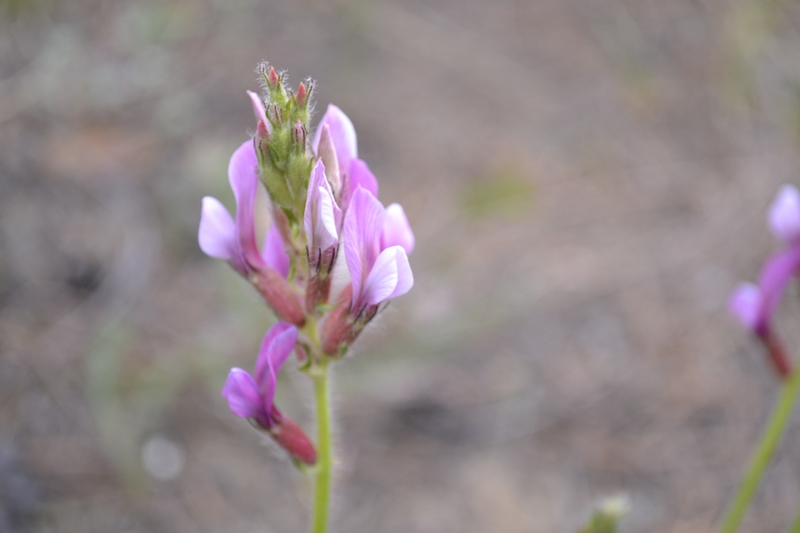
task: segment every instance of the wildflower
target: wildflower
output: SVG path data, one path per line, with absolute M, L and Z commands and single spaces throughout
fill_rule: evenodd
M 323 348 L 326 353 L 333 355 L 339 352 L 342 346 L 351 343 L 361 330 L 377 313 L 381 303 L 404 294 L 410 290 L 414 281 L 407 255 L 413 249 L 414 238 L 402 208 L 396 204 L 387 209 L 369 191 L 359 187 L 355 192 L 344 220 L 344 241 L 345 257 L 351 279 L 351 283 L 345 296 L 349 301 L 349 305 L 343 305 L 336 309 L 326 323 L 323 330 Z
M 297 339 L 297 327 L 286 323 L 278 323 L 269 330 L 262 341 L 255 367 L 255 377 L 241 368 L 231 369 L 221 395 L 228 400 L 230 410 L 237 416 L 251 420 L 254 425 L 267 432 L 288 452 L 295 458 L 307 464 L 313 464 L 316 460 L 316 454 L 313 446 L 299 427 L 290 419 L 282 414 L 274 404 L 277 374 L 295 346 Z
M 267 233 L 265 245 L 260 253 L 256 243 L 255 228 L 255 202 L 258 185 L 257 161 L 252 141 L 247 141 L 236 150 L 231 158 L 228 171 L 230 184 L 236 201 L 235 221 L 221 203 L 216 198 L 204 197 L 202 204 L 202 212 L 198 236 L 200 248 L 209 256 L 224 259 L 241 275 L 250 280 L 259 290 L 267 301 L 283 319 L 302 326 L 304 317 L 296 296 L 286 281 L 289 270 L 289 261 L 280 236 L 273 225 Z

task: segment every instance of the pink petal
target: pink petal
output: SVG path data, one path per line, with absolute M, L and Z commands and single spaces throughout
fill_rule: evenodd
M 202 210 L 198 236 L 199 245 L 202 251 L 212 257 L 230 260 L 238 256 L 238 245 L 235 227 L 233 220 L 229 213 L 219 201 L 212 197 L 204 197 L 202 201 Z
M 314 224 L 314 241 L 315 247 L 325 250 L 338 244 L 338 235 L 336 219 L 334 212 L 334 201 L 330 193 L 320 186 L 317 190 L 319 196 L 318 209 Z
M 240 368 L 232 368 L 229 374 L 221 393 L 228 401 L 230 410 L 237 416 L 244 418 L 248 418 L 252 417 L 259 418 L 263 413 L 262 400 L 260 390 L 252 376 L 247 372 Z
M 324 164 L 326 174 L 335 198 L 339 198 L 341 193 L 342 185 L 342 178 L 339 165 L 338 160 L 330 133 L 330 128 L 328 124 L 323 124 L 320 129 L 320 136 L 319 145 L 317 149 L 317 155 Z
M 248 90 L 247 93 L 251 100 L 256 121 L 262 120 L 266 126 L 269 124 L 267 120 L 265 107 L 262 100 L 260 96 L 254 92 Z
M 335 202 L 325 175 L 325 165 L 319 160 L 312 171 L 309 183 L 304 218 L 304 228 L 309 249 L 314 250 L 320 249 L 325 250 L 339 243 L 338 228 L 342 216 L 341 211 Z
M 779 239 L 787 243 L 797 242 L 800 241 L 800 193 L 796 187 L 792 185 L 784 185 L 780 190 L 775 199 L 770 207 L 768 215 L 769 224 L 775 236 Z
M 351 160 L 357 156 L 357 142 L 356 133 L 353 125 L 349 118 L 336 106 L 332 104 L 329 105 L 325 114 L 318 125 L 312 145 L 315 154 L 319 154 L 319 145 L 323 126 L 327 124 L 330 130 L 331 139 L 335 148 L 340 169 L 348 169 Z
M 386 208 L 386 216 L 381 237 L 381 248 L 385 249 L 391 246 L 398 245 L 403 247 L 408 255 L 414 250 L 415 238 L 403 209 L 399 204 L 393 203 Z
M 755 285 L 751 283 L 742 283 L 733 294 L 729 302 L 729 311 L 740 323 L 745 328 L 752 331 L 756 331 L 762 322 L 763 297 L 759 288 Z
M 234 153 L 231 158 L 228 169 L 229 179 L 237 203 L 236 224 L 241 251 L 246 262 L 253 268 L 260 268 L 265 264 L 258 250 L 255 234 L 255 203 L 258 184 L 258 163 L 252 139 L 243 143 Z
M 760 321 L 757 327 L 768 327 L 779 305 L 784 292 L 787 285 L 800 268 L 800 247 L 793 247 L 775 254 L 766 261 L 760 274 L 758 284 L 763 300 Z
M 362 288 L 362 301 L 367 304 L 372 305 L 376 305 L 389 298 L 396 288 L 398 280 L 398 274 L 396 252 L 396 248 L 391 248 L 384 251 L 379 255 Z
M 348 207 L 352 197 L 356 190 L 361 187 L 368 191 L 377 198 L 378 194 L 378 182 L 366 163 L 360 159 L 353 159 L 350 164 L 346 179 L 345 188 L 342 200 L 342 205 L 345 210 Z
M 362 304 L 363 296 L 363 285 L 378 256 L 380 243 L 380 234 L 384 224 L 385 211 L 381 203 L 368 191 L 359 187 L 355 192 L 350 206 L 345 215 L 344 230 L 344 240 L 345 256 L 353 287 L 353 309 Z
M 290 324 L 281 322 L 274 325 L 266 334 L 262 341 L 256 363 L 256 380 L 260 387 L 264 398 L 264 407 L 267 412 L 271 411 L 276 385 L 276 375 L 294 348 L 297 338 L 297 328 Z
M 290 268 L 290 259 L 287 253 L 283 240 L 277 227 L 273 223 L 270 227 L 266 235 L 262 256 L 267 266 L 276 270 L 283 278 L 287 278 Z
M 397 285 L 389 298 L 395 298 L 404 295 L 413 287 L 414 281 L 413 273 L 410 266 L 406 252 L 401 246 L 395 246 L 386 250 L 396 249 L 396 257 L 398 277 Z

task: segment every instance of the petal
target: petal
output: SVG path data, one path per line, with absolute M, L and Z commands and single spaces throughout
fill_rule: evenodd
M 360 159 L 353 159 L 350 164 L 345 185 L 346 189 L 342 199 L 342 205 L 345 210 L 348 207 L 352 197 L 356 190 L 361 187 L 368 191 L 377 198 L 378 194 L 378 185 L 377 180 L 366 163 Z
M 383 251 L 378 257 L 364 285 L 363 294 L 364 301 L 371 305 L 376 305 L 384 301 L 407 293 L 413 285 L 413 275 L 404 249 L 400 246 L 393 246 Z
M 389 297 L 390 298 L 395 298 L 404 295 L 413 287 L 414 281 L 413 273 L 410 266 L 406 252 L 401 246 L 396 246 L 386 250 L 394 248 L 396 251 L 396 256 L 398 276 L 398 281 L 395 289 Z
M 258 250 L 255 233 L 255 203 L 258 184 L 258 165 L 257 158 L 252 140 L 247 140 L 234 153 L 231 158 L 228 169 L 229 179 L 237 204 L 236 219 L 236 226 L 241 251 L 246 262 L 253 268 L 258 268 L 264 265 L 263 259 Z
M 353 124 L 349 119 L 337 106 L 330 104 L 327 109 L 317 128 L 312 146 L 315 154 L 319 154 L 319 147 L 322 131 L 322 127 L 327 124 L 330 130 L 331 139 L 336 151 L 339 167 L 341 169 L 348 169 L 351 160 L 357 156 L 357 142 L 356 133 Z
M 247 93 L 251 100 L 255 117 L 257 122 L 260 120 L 264 122 L 265 125 L 269 124 L 267 120 L 265 107 L 262 100 L 260 96 L 254 92 L 248 90 Z
M 228 211 L 215 197 L 204 197 L 202 201 L 202 210 L 198 236 L 199 245 L 202 251 L 212 257 L 230 260 L 238 255 L 238 245 L 234 222 Z
M 271 410 L 276 386 L 276 377 L 281 367 L 294 348 L 297 338 L 297 328 L 290 324 L 281 322 L 274 325 L 266 334 L 262 341 L 256 363 L 256 380 L 262 392 L 264 408 L 268 414 Z
M 315 217 L 314 230 L 314 241 L 315 247 L 325 250 L 338 244 L 338 236 L 336 218 L 334 214 L 334 201 L 330 193 L 320 186 L 317 190 L 319 196 L 318 211 Z
M 398 203 L 393 203 L 386 208 L 386 216 L 381 237 L 381 248 L 385 249 L 391 246 L 397 245 L 402 246 L 408 255 L 414 250 L 415 239 L 407 218 L 402 207 Z
M 362 305 L 363 295 L 363 285 L 378 256 L 380 243 L 380 234 L 382 230 L 385 216 L 385 211 L 381 203 L 368 191 L 362 188 L 358 188 L 353 197 L 352 202 L 345 215 L 344 230 L 344 240 L 345 256 L 353 287 L 353 303 L 351 307 L 355 309 Z
M 229 374 L 221 393 L 228 401 L 230 410 L 237 416 L 244 418 L 248 418 L 253 417 L 258 418 L 264 414 L 262 404 L 261 394 L 258 386 L 252 376 L 247 372 L 240 368 L 232 368 Z
M 396 248 L 391 248 L 382 252 L 378 257 L 364 284 L 362 291 L 364 303 L 371 305 L 375 305 L 389 298 L 396 288 L 398 280 L 398 274 L 396 252 Z
M 330 133 L 330 128 L 328 124 L 323 124 L 320 129 L 320 138 L 317 150 L 319 158 L 324 164 L 326 175 L 330 184 L 335 197 L 340 197 L 342 186 L 342 179 L 338 160 Z
M 733 294 L 729 302 L 729 311 L 739 322 L 745 328 L 754 332 L 759 329 L 759 325 L 763 323 L 762 317 L 763 301 L 762 293 L 758 286 L 751 283 L 742 283 Z
M 308 188 L 304 219 L 304 228 L 308 245 L 311 250 L 321 249 L 325 250 L 339 243 L 338 230 L 342 215 L 341 211 L 335 202 L 325 175 L 325 165 L 319 160 L 312 171 Z
M 779 239 L 787 243 L 800 241 L 800 193 L 796 187 L 792 185 L 784 185 L 780 190 L 770 207 L 768 215 L 769 224 L 775 236 Z
M 290 268 L 290 259 L 287 253 L 283 240 L 277 227 L 273 224 L 267 232 L 262 255 L 266 265 L 278 271 L 283 278 L 287 278 Z

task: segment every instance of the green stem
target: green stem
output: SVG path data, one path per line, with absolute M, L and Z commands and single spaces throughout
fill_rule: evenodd
M 317 443 L 317 458 L 313 520 L 312 525 L 312 533 L 325 533 L 327 528 L 330 504 L 330 496 L 332 469 L 332 450 L 331 419 L 328 362 L 323 360 L 313 373 L 314 388 L 316 405 L 318 438 Z
M 733 533 L 737 530 L 754 495 L 762 477 L 771 460 L 785 430 L 800 390 L 800 371 L 796 371 L 783 383 L 780 396 L 766 428 L 754 453 L 743 480 L 727 512 L 719 533 Z M 798 531 L 797 527 L 792 531 Z

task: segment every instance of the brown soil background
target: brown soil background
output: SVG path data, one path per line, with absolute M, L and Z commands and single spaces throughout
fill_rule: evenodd
M 624 532 L 700 533 L 713 531 L 770 409 L 778 387 L 754 343 L 728 318 L 724 305 L 737 280 L 755 277 L 761 261 L 773 246 L 763 212 L 780 184 L 798 180 L 800 116 L 800 6 L 795 2 L 743 0 L 332 1 L 106 1 L 4 0 L 0 18 L 0 532 L 304 532 L 309 500 L 304 478 L 229 411 L 218 393 L 230 365 L 249 367 L 271 316 L 239 278 L 196 248 L 201 196 L 214 195 L 233 205 L 226 178 L 227 158 L 255 127 L 245 90 L 257 88 L 253 68 L 262 58 L 289 70 L 294 85 L 308 75 L 318 80 L 316 119 L 331 101 L 346 111 L 358 128 L 360 153 L 380 179 L 382 201 L 403 203 L 416 232 L 415 289 L 390 307 L 337 371 L 338 462 L 333 532 L 572 532 L 599 498 L 624 491 L 632 501 Z M 794 423 L 748 517 L 745 532 L 786 531 L 800 503 L 800 430 Z M 279 404 L 306 425 L 310 419 L 304 377 L 291 371 L 282 377 Z M 790 338 L 800 310 L 795 292 L 785 302 L 783 331 Z M 144 469 L 143 450 L 166 439 L 184 461 L 159 452 Z

